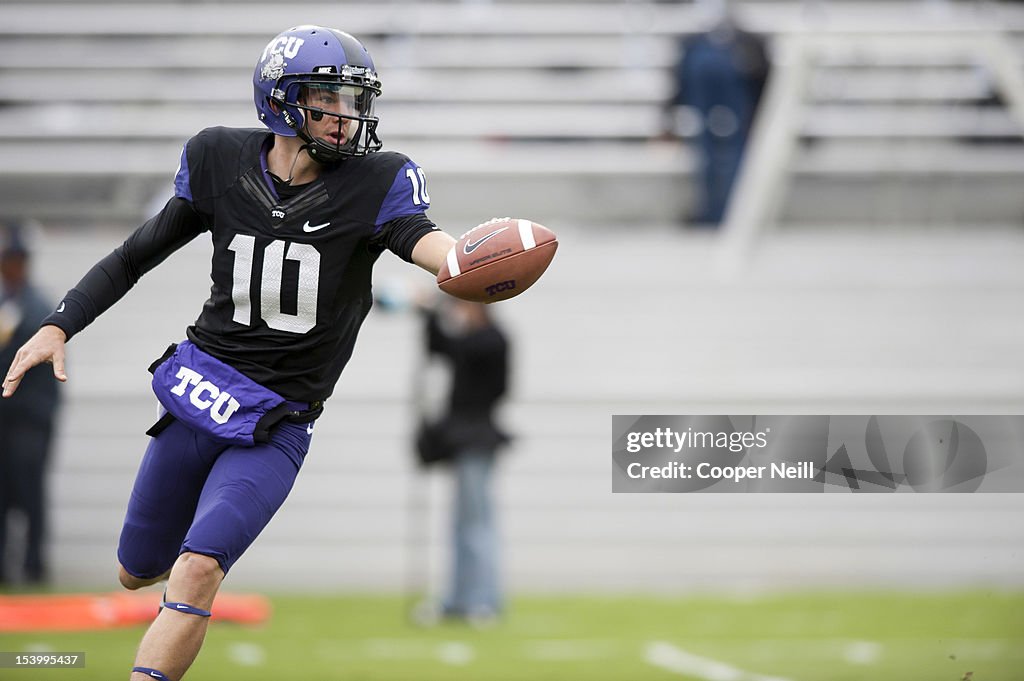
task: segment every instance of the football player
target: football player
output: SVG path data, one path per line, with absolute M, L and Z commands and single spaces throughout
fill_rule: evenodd
M 132 590 L 167 579 L 162 609 L 141 641 L 130 679 L 180 679 L 199 652 L 216 592 L 226 573 L 271 519 L 288 494 L 311 442 L 312 426 L 351 355 L 357 332 L 371 306 L 371 269 L 385 249 L 435 275 L 455 240 L 425 217 L 429 203 L 423 170 L 403 154 L 380 151 L 374 103 L 382 88 L 369 53 L 357 39 L 336 29 L 301 25 L 277 35 L 262 52 L 253 77 L 256 111 L 266 129 L 207 128 L 185 143 L 174 184 L 175 195 L 164 208 L 91 269 L 18 352 L 3 382 L 3 397 L 13 395 L 29 367 L 52 361 L 55 378 L 66 382 L 64 344 L 128 292 L 140 277 L 189 241 L 208 231 L 213 242 L 211 295 L 183 340 L 153 365 L 153 387 L 166 413 L 153 428 L 129 501 L 118 549 L 120 583 Z

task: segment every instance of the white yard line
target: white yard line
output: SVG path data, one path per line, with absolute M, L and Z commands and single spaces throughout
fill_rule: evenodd
M 843 656 L 846 661 L 852 664 L 861 665 L 868 665 L 875 664 L 881 656 L 883 650 L 882 645 L 876 642 L 868 641 L 853 641 L 846 646 L 843 652 Z
M 406 660 L 411 659 L 423 659 L 433 657 L 435 647 L 433 642 L 423 639 L 397 638 L 372 638 L 361 640 L 361 646 L 364 654 L 368 657 L 376 659 Z
M 436 642 L 423 639 L 395 638 L 374 638 L 364 640 L 361 645 L 365 655 L 372 658 L 382 660 L 414 660 L 435 659 L 445 664 L 456 666 L 461 666 L 471 663 L 476 657 L 475 649 L 469 644 L 462 641 L 448 641 Z
M 464 666 L 477 660 L 480 655 L 470 642 L 456 640 L 440 641 L 410 637 L 395 637 L 318 641 L 317 655 L 324 659 L 338 660 L 359 657 L 380 660 L 432 660 L 454 666 Z M 788 657 L 798 650 L 800 655 L 822 662 L 867 666 L 878 664 L 886 653 L 886 645 L 878 642 L 839 637 L 811 638 L 766 637 L 730 641 L 745 650 L 748 659 L 769 662 Z M 645 663 L 673 673 L 707 681 L 793 681 L 788 678 L 755 673 L 734 666 L 726 662 L 692 653 L 666 641 L 657 640 L 646 643 L 640 652 Z M 556 638 L 532 638 L 508 643 L 522 659 L 544 662 L 568 662 L 633 657 L 636 653 L 635 643 L 606 638 Z M 975 639 L 948 639 L 939 643 L 930 639 L 905 640 L 904 645 L 923 645 L 933 648 L 937 645 L 958 657 L 994 658 L 1005 652 L 1016 639 L 1004 638 L 979 638 Z M 229 649 L 229 654 L 236 663 L 243 664 L 263 653 L 244 644 L 237 644 Z M 699 647 L 712 639 L 698 639 L 692 644 Z M 46 643 L 37 643 L 35 649 L 50 648 Z
M 49 642 L 31 642 L 24 645 L 22 652 L 33 653 L 51 653 L 55 651 L 55 648 Z
M 654 641 L 647 644 L 644 654 L 645 661 L 653 666 L 682 675 L 692 676 L 708 681 L 792 681 L 788 679 L 751 673 L 720 661 L 692 654 L 664 641 Z
M 444 663 L 455 666 L 462 666 L 471 663 L 476 656 L 473 647 L 465 643 L 457 641 L 450 641 L 439 644 L 436 649 L 436 654 L 439 660 Z
M 523 650 L 525 657 L 532 660 L 549 661 L 568 661 L 591 660 L 613 657 L 621 654 L 621 643 L 606 639 L 539 639 L 523 643 Z
M 252 667 L 262 666 L 266 661 L 266 652 L 264 648 L 258 644 L 243 642 L 237 642 L 229 645 L 227 650 L 229 658 L 235 663 L 241 666 Z

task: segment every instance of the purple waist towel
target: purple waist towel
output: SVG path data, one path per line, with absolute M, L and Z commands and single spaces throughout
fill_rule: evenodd
M 152 387 L 162 406 L 175 418 L 192 428 L 226 444 L 250 446 L 264 439 L 257 434 L 268 431 L 260 422 L 270 415 L 279 418 L 288 410 L 283 397 L 257 383 L 223 362 L 202 351 L 191 342 L 186 340 L 176 346 L 171 354 L 150 369 L 153 373 Z

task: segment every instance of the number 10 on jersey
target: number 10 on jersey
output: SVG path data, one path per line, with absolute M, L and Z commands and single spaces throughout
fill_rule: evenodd
M 320 254 L 313 245 L 275 240 L 264 246 L 261 278 L 259 283 L 260 316 L 270 328 L 293 333 L 306 333 L 316 325 L 320 264 Z M 232 300 L 234 306 L 233 321 L 251 326 L 256 323 L 250 296 L 257 245 L 255 236 L 236 234 L 227 248 L 235 254 L 233 271 Z M 285 259 L 299 263 L 296 308 L 296 314 L 281 311 L 281 295 Z

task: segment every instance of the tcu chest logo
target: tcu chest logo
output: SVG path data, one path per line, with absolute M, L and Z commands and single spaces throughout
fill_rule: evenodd
M 194 370 L 182 366 L 177 373 L 176 377 L 182 381 L 170 390 L 171 393 L 183 398 L 189 386 L 193 386 L 188 397 L 189 401 L 200 410 L 208 410 L 209 417 L 219 424 L 225 424 L 240 406 L 239 402 L 232 397 L 230 393 L 221 390 Z

